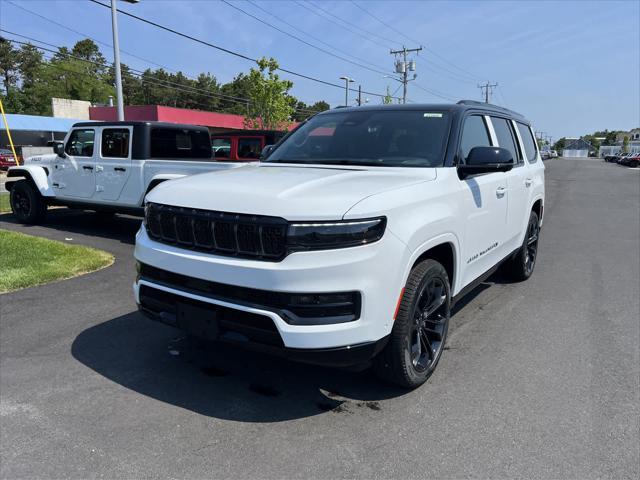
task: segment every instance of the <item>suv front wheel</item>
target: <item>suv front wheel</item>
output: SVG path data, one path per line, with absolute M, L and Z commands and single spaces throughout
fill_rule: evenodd
M 28 180 L 20 180 L 13 185 L 10 194 L 10 204 L 13 212 L 20 222 L 28 224 L 36 224 L 41 222 L 45 218 L 47 206 L 40 194 Z
M 374 367 L 377 374 L 384 379 L 407 388 L 416 388 L 425 382 L 434 371 L 442 354 L 447 336 L 450 313 L 451 296 L 449 279 L 445 268 L 436 260 L 426 259 L 413 268 L 407 281 L 389 340 L 385 348 L 375 360 Z

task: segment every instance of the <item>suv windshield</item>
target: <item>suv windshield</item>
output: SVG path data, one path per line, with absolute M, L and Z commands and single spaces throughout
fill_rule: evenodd
M 265 161 L 275 163 L 309 163 L 398 167 L 435 167 L 443 165 L 445 149 L 449 132 L 450 116 L 448 112 L 415 110 L 356 110 L 316 115 L 289 136 Z

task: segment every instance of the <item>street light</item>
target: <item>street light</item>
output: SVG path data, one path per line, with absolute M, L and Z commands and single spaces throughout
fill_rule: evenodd
M 355 80 L 351 78 L 346 76 L 341 76 L 340 79 L 345 81 L 345 106 L 348 106 L 348 99 L 349 83 L 353 83 Z
M 117 21 L 117 11 L 116 0 L 111 0 L 112 29 L 113 35 L 114 59 L 114 64 L 116 85 L 117 109 L 118 121 L 124 121 L 124 111 L 122 87 L 121 68 L 120 62 L 119 39 Z M 138 3 L 139 0 L 122 0 L 131 3 Z

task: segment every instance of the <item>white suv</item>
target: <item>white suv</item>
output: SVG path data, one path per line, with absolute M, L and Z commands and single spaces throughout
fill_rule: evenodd
M 133 292 L 142 313 L 195 335 L 283 354 L 293 359 L 332 366 L 362 365 L 371 362 L 382 377 L 409 388 L 422 384 L 434 370 L 444 349 L 452 304 L 506 261 L 511 274 L 518 279 L 528 279 L 534 268 L 544 203 L 544 168 L 528 121 L 510 110 L 464 100 L 454 105 L 371 106 L 328 111 L 312 117 L 269 151 L 263 162 L 216 173 L 197 175 L 158 186 L 147 197 L 145 221 L 137 235 L 135 253 L 139 269 Z

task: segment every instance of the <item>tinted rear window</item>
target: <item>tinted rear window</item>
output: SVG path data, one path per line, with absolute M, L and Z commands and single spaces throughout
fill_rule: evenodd
M 205 131 L 188 130 L 184 129 L 158 128 L 152 128 L 151 133 L 150 146 L 151 158 L 168 158 L 191 159 L 212 159 L 212 149 L 209 134 Z

